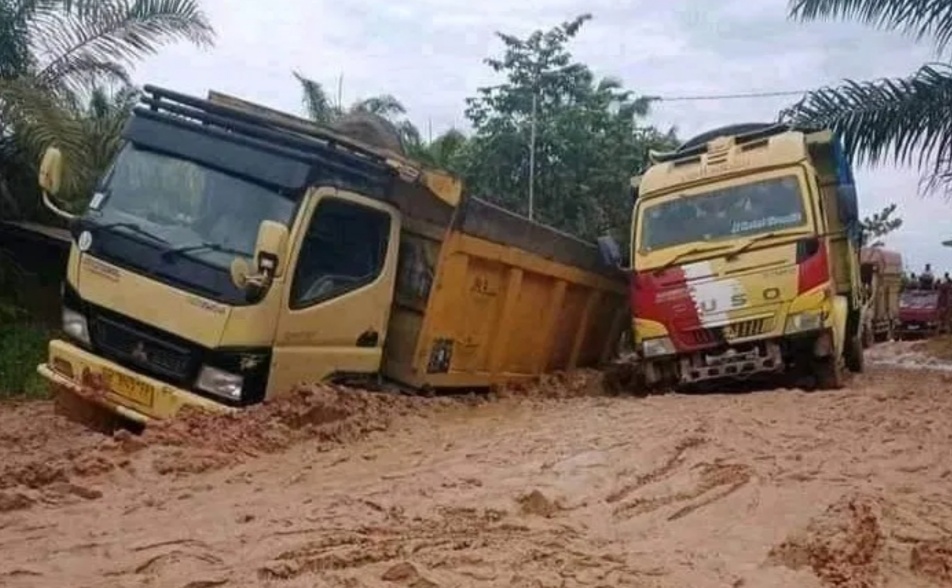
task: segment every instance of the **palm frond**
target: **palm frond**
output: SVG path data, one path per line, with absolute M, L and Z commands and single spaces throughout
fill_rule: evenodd
M 937 49 L 943 51 L 952 39 L 952 4 L 946 0 L 790 0 L 788 5 L 790 17 L 800 20 L 837 19 L 853 20 L 885 30 L 898 30 L 919 40 L 932 36 Z
M 212 45 L 215 31 L 195 0 L 102 0 L 98 2 L 73 2 L 71 10 L 50 9 L 36 15 L 33 19 L 34 30 L 32 36 L 36 52 L 44 63 L 38 73 L 38 78 L 45 81 L 61 81 L 74 89 L 78 83 L 87 83 L 82 74 L 111 72 L 116 77 L 124 77 L 124 66 L 155 52 L 162 46 L 183 39 L 199 46 Z
M 838 87 L 820 89 L 809 94 L 800 102 L 784 112 L 782 118 L 790 122 L 820 126 L 833 129 L 841 135 L 846 152 L 857 161 L 873 164 L 888 161 L 900 164 L 929 165 L 934 173 L 943 172 L 945 162 L 952 160 L 952 67 L 944 64 L 925 65 L 908 78 L 860 82 L 848 80 Z
M 363 112 L 380 116 L 391 119 L 397 115 L 402 115 L 406 113 L 406 110 L 402 103 L 393 96 L 388 94 L 381 95 L 360 100 L 351 106 L 351 112 Z
M 297 72 L 291 72 L 301 85 L 303 104 L 308 116 L 314 121 L 321 124 L 328 124 L 332 122 L 338 114 L 337 109 L 332 105 L 326 92 L 320 83 L 308 78 Z

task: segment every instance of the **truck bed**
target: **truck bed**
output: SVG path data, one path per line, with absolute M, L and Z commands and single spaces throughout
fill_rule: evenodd
M 483 387 L 504 382 L 534 377 L 544 372 L 596 365 L 610 357 L 629 316 L 625 275 L 602 268 L 596 246 L 475 198 L 465 198 L 442 234 L 413 224 L 404 233 L 394 310 L 391 317 L 384 374 L 414 387 L 451 388 Z

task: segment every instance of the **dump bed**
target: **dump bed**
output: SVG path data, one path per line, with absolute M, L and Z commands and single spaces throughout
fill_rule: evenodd
M 899 316 L 899 295 L 901 288 L 903 271 L 902 256 L 897 252 L 875 247 L 861 249 L 861 274 L 864 283 L 868 284 L 871 290 L 871 301 L 870 308 L 873 320 L 878 321 Z
M 406 219 L 394 308 L 387 340 L 385 374 L 415 387 L 478 387 L 535 376 L 543 372 L 595 365 L 609 357 L 626 324 L 628 312 L 625 277 L 602 268 L 595 246 L 475 198 L 464 198 L 462 205 L 453 212 L 444 232 L 424 234 L 419 217 Z

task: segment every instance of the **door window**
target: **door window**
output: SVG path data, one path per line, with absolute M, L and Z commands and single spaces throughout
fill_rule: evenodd
M 290 308 L 302 308 L 339 296 L 373 282 L 382 272 L 389 243 L 391 217 L 386 212 L 337 198 L 325 198 L 320 201 L 313 214 L 302 244 L 292 283 Z

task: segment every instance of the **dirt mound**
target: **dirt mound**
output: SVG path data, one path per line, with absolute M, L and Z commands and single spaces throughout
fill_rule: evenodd
M 879 585 L 880 574 L 878 556 L 883 548 L 884 538 L 880 525 L 881 509 L 877 501 L 863 495 L 854 495 L 845 497 L 831 505 L 823 515 L 813 520 L 803 533 L 790 538 L 771 550 L 769 557 L 773 563 L 779 563 L 795 570 L 808 567 L 827 585 L 838 588 L 871 588 Z
M 257 455 L 279 451 L 299 441 L 310 440 L 339 443 L 353 440 L 373 431 L 385 430 L 395 416 L 413 413 L 432 403 L 425 399 L 408 397 L 329 386 L 315 386 L 299 389 L 287 397 L 236 412 L 218 414 L 195 410 L 185 410 L 173 420 L 150 425 L 141 438 L 144 443 L 150 445 L 181 446 L 236 455 Z
M 919 503 L 915 509 L 881 498 L 853 492 L 830 505 L 823 514 L 813 519 L 806 528 L 772 549 L 768 557 L 769 563 L 795 569 L 810 569 L 828 586 L 836 588 L 868 588 L 885 585 L 924 586 L 948 586 L 952 581 L 952 536 L 941 533 L 944 526 L 935 519 L 946 520 L 950 513 L 943 499 L 940 504 Z
M 910 564 L 912 571 L 919 575 L 930 579 L 943 585 L 952 585 L 952 537 L 944 537 L 940 539 L 923 541 L 918 543 L 913 547 L 910 559 Z
M 547 497 L 540 491 L 536 489 L 531 492 L 519 497 L 518 502 L 522 513 L 526 515 L 534 515 L 546 518 L 551 518 L 562 510 L 562 506 L 556 501 L 552 500 Z
M 605 372 L 591 369 L 581 369 L 568 372 L 558 372 L 543 375 L 538 378 L 526 382 L 514 383 L 499 387 L 494 390 L 495 396 L 499 398 L 552 399 L 563 399 L 604 395 L 607 391 L 605 384 Z
M 131 473 L 145 468 L 159 475 L 195 474 L 239 463 L 250 457 L 281 451 L 299 442 L 317 442 L 321 447 L 353 441 L 373 432 L 387 429 L 395 417 L 420 414 L 446 401 L 364 391 L 332 386 L 316 386 L 299 389 L 287 397 L 232 413 L 213 413 L 186 409 L 175 419 L 150 425 L 141 436 L 122 429 L 109 436 L 98 434 L 55 414 L 48 402 L 14 407 L 0 413 L 0 439 L 5 450 L 0 451 L 0 512 L 27 508 L 37 503 L 53 504 L 80 499 L 92 500 L 102 496 L 100 491 L 77 483 L 78 479 L 100 477 L 118 469 Z

